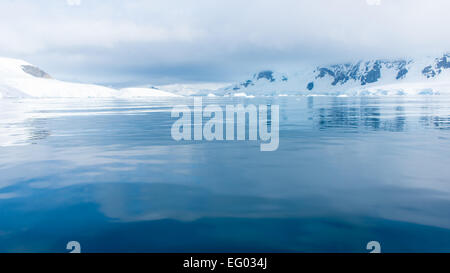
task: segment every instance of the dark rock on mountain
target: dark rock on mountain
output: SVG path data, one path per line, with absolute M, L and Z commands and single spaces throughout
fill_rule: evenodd
M 273 76 L 273 72 L 271 71 L 263 71 L 259 73 L 258 74 L 258 75 L 256 79 L 256 80 L 263 79 L 263 78 L 269 80 L 270 82 L 274 82 L 275 80 L 275 78 Z
M 449 60 L 450 58 L 450 54 L 448 53 L 443 55 L 443 57 L 435 59 L 435 64 L 426 67 L 422 70 L 422 74 L 426 76 L 428 78 L 433 78 L 438 75 L 441 74 L 444 69 L 446 69 L 450 68 L 450 64 Z
M 34 66 L 28 65 L 23 65 L 22 68 L 22 70 L 26 73 L 31 75 L 35 77 L 42 78 L 51 79 L 52 77 L 48 74 L 42 70 Z

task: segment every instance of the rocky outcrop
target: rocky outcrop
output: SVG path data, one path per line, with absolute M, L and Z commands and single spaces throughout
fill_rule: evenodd
M 48 74 L 42 70 L 34 66 L 28 65 L 22 65 L 22 70 L 26 73 L 31 75 L 35 77 L 42 78 L 51 79 L 52 77 Z

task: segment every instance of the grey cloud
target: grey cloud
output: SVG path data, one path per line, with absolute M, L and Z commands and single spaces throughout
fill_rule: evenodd
M 0 55 L 23 58 L 42 67 L 56 77 L 73 80 L 104 82 L 144 82 L 232 80 L 261 68 L 292 68 L 304 62 L 330 63 L 363 58 L 424 54 L 450 50 L 450 40 L 446 38 L 448 31 L 450 2 L 445 0 L 382 0 L 380 5 L 368 5 L 367 0 L 282 0 L 278 1 L 260 0 L 239 1 L 235 0 L 153 1 L 83 0 L 80 5 L 70 6 L 64 1 L 34 1 L 17 0 L 0 2 Z

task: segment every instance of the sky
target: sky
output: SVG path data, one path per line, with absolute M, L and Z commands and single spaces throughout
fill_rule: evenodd
M 183 83 L 192 82 L 230 82 L 241 80 L 262 69 L 270 69 L 280 71 L 291 71 L 305 64 L 329 64 L 375 58 L 391 58 L 408 56 L 429 55 L 450 51 L 450 15 L 450 1 L 445 0 L 239 0 L 40 0 L 0 0 L 0 56 L 23 59 L 40 67 L 57 79 L 115 85 Z

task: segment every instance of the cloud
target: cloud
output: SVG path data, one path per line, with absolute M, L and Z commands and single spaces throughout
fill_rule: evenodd
M 67 0 L 67 4 L 70 6 L 77 6 L 81 5 L 81 0 Z
M 383 0 L 315 0 L 249 0 L 245 1 L 231 0 L 191 0 L 154 0 L 150 1 L 92 0 L 59 2 L 50 0 L 32 1 L 17 0 L 0 2 L 0 55 L 24 58 L 45 68 L 57 77 L 71 77 L 86 81 L 94 77 L 99 80 L 114 80 L 122 77 L 133 81 L 137 76 L 141 82 L 165 78 L 169 81 L 198 80 L 232 80 L 260 68 L 284 69 L 290 67 L 295 67 L 304 62 L 330 63 L 363 58 L 421 54 L 450 50 L 450 40 L 445 37 L 448 32 L 450 0 Z

